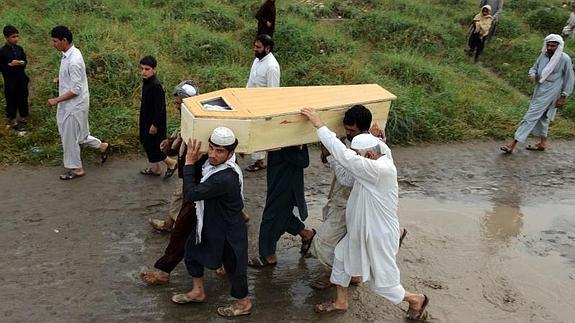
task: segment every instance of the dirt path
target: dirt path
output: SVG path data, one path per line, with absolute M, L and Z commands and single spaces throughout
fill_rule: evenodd
M 405 289 L 426 292 L 431 298 L 429 310 L 434 321 L 516 322 L 537 321 L 569 322 L 575 314 L 575 243 L 575 142 L 560 141 L 543 154 L 520 150 L 512 156 L 500 155 L 497 142 L 474 142 L 446 145 L 425 145 L 392 149 L 399 173 L 401 223 L 410 231 L 398 258 Z M 71 182 L 58 181 L 57 177 L 61 169 L 57 167 L 11 167 L 0 170 L 0 195 L 2 203 L 0 234 L 3 260 L 0 264 L 0 322 L 112 322 L 129 321 L 195 322 L 202 321 L 225 322 L 214 313 L 216 307 L 229 301 L 227 282 L 210 272 L 206 275 L 208 302 L 197 306 L 178 306 L 170 303 L 171 294 L 190 289 L 190 280 L 182 264 L 178 267 L 169 286 L 150 288 L 139 282 L 137 275 L 142 269 L 150 267 L 166 245 L 168 237 L 150 230 L 146 218 L 165 215 L 170 194 L 178 183 L 176 179 L 145 178 L 137 173 L 145 159 L 129 159 L 113 156 L 105 166 L 87 165 L 88 176 Z M 268 322 L 273 321 L 403 321 L 405 305 L 397 307 L 374 295 L 364 286 L 353 289 L 350 312 L 339 316 L 320 317 L 312 312 L 313 304 L 334 296 L 334 291 L 316 292 L 307 286 L 322 270 L 314 258 L 301 259 L 298 255 L 299 239 L 286 235 L 281 241 L 279 250 L 280 262 L 276 268 L 264 271 L 248 270 L 249 286 L 255 305 L 252 316 L 238 321 Z M 318 161 L 317 151 L 312 151 L 312 165 L 306 171 L 306 192 L 312 218 L 305 222 L 317 227 L 330 182 L 329 170 Z M 255 251 L 260 217 L 265 200 L 265 173 L 246 173 L 247 210 L 253 216 L 249 226 L 251 251 Z

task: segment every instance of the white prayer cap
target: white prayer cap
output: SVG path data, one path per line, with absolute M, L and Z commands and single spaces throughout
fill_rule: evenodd
M 372 148 L 379 145 L 380 141 L 378 138 L 370 134 L 359 134 L 354 137 L 351 143 L 351 148 L 353 149 L 357 149 L 361 150 L 365 149 Z
M 210 142 L 216 145 L 221 146 L 229 146 L 235 144 L 236 140 L 236 138 L 233 132 L 229 128 L 223 127 L 218 127 L 213 130 L 211 137 L 210 135 Z
M 184 98 L 186 98 L 194 96 L 200 93 L 197 87 L 193 81 L 189 80 L 186 80 L 181 82 L 175 87 L 174 92 L 173 91 L 174 96 L 178 96 L 183 99 Z

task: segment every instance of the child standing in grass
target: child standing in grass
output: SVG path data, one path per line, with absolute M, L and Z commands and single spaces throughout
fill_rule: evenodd
M 473 19 L 473 21 L 470 27 L 470 35 L 468 43 L 469 49 L 468 53 L 471 57 L 475 51 L 474 61 L 477 62 L 479 56 L 482 52 L 484 48 L 486 38 L 490 31 L 493 19 L 491 15 L 491 5 L 485 5 L 481 8 L 481 12 L 476 15 Z
M 3 33 L 7 43 L 0 49 L 0 67 L 4 82 L 4 90 L 6 102 L 6 116 L 8 120 L 8 127 L 24 133 L 29 113 L 28 108 L 28 87 L 29 79 L 25 72 L 27 61 L 26 55 L 22 47 L 17 44 L 19 40 L 19 32 L 14 26 L 8 25 L 3 28 Z M 16 117 L 19 113 L 19 119 Z

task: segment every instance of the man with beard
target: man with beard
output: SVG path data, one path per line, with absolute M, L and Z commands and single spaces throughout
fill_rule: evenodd
M 26 55 L 22 47 L 17 44 L 19 40 L 19 32 L 14 26 L 8 25 L 3 28 L 3 33 L 7 43 L 0 50 L 0 68 L 4 81 L 4 91 L 6 103 L 6 115 L 9 127 L 20 132 L 25 131 L 28 114 L 28 87 L 29 79 L 25 72 L 27 61 Z M 19 120 L 17 117 L 17 112 L 19 115 Z
M 160 144 L 166 137 L 166 121 L 165 94 L 162 86 L 156 75 L 157 60 L 152 56 L 147 56 L 141 59 L 140 64 L 141 74 L 143 82 L 139 123 L 139 138 L 146 152 L 148 159 L 152 166 L 141 170 L 140 173 L 144 175 L 161 176 L 161 170 L 160 162 L 164 162 L 168 166 L 164 177 L 171 177 L 177 168 L 177 162 L 168 157 L 160 148 Z
M 254 46 L 255 58 L 251 68 L 250 75 L 246 86 L 247 88 L 268 87 L 280 87 L 280 67 L 272 52 L 274 44 L 273 40 L 270 35 L 261 34 L 257 36 Z M 266 168 L 266 152 L 256 152 L 252 154 L 253 164 L 247 167 L 246 170 L 252 172 L 262 170 Z
M 530 133 L 540 138 L 539 144 L 529 145 L 525 149 L 533 151 L 544 151 L 548 146 L 547 141 L 549 125 L 554 118 L 556 111 L 564 105 L 567 97 L 573 93 L 574 75 L 571 59 L 567 54 L 563 52 L 564 43 L 561 36 L 554 34 L 550 34 L 544 40 L 542 51 L 535 63 L 529 71 L 528 78 L 531 83 L 535 85 L 534 91 L 530 105 L 519 126 L 515 133 L 514 140 L 510 143 L 499 148 L 507 154 L 512 153 L 518 142 L 523 143 L 526 141 Z
M 346 234 L 337 244 L 334 252 L 335 256 L 330 281 L 337 286 L 337 297 L 335 301 L 329 301 L 315 306 L 316 313 L 345 312 L 348 308 L 348 288 L 352 277 L 359 277 L 377 294 L 397 305 L 404 301 L 409 303 L 408 318 L 414 320 L 426 320 L 429 298 L 423 294 L 410 293 L 403 288 L 400 281 L 400 273 L 396 261 L 399 244 L 400 230 L 397 212 L 398 206 L 398 192 L 397 173 L 390 150 L 382 141 L 370 134 L 360 134 L 354 137 L 348 149 L 323 123 L 315 110 L 307 108 L 301 111 L 317 129 L 319 139 L 333 157 L 345 170 L 353 180 L 353 187 L 346 208 Z
M 238 143 L 233 132 L 224 126 L 214 129 L 209 139 L 208 160 L 203 163 L 201 175 L 197 173 L 196 163 L 200 163 L 201 153 L 200 154 L 201 143 L 196 140 L 188 142 L 184 172 L 184 196 L 187 202 L 196 202 L 197 229 L 189 236 L 186 244 L 185 255 L 186 266 L 192 278 L 193 286 L 191 292 L 174 295 L 172 301 L 179 304 L 204 302 L 206 296 L 204 285 L 204 268 L 217 269 L 223 264 L 231 285 L 231 296 L 237 299 L 232 305 L 217 308 L 217 313 L 222 316 L 230 317 L 250 314 L 252 306 L 248 293 L 247 274 L 247 250 L 248 246 L 247 227 L 242 216 L 243 202 L 243 176 L 240 168 L 236 162 L 235 149 Z
M 314 238 L 309 252 L 318 259 L 322 264 L 331 269 L 333 265 L 334 255 L 334 251 L 337 244 L 345 235 L 347 231 L 345 219 L 346 205 L 353 185 L 353 179 L 338 162 L 334 159 L 323 145 L 321 145 L 321 155 L 323 160 L 328 163 L 334 174 L 327 202 L 323 209 L 323 224 L 318 228 L 316 237 Z M 383 142 L 384 134 L 376 123 L 370 130 L 372 119 L 371 111 L 362 105 L 354 105 L 345 112 L 343 122 L 346 133 L 346 138 L 342 141 L 348 149 L 354 137 L 360 134 L 365 134 L 370 132 L 380 138 Z M 329 275 L 323 275 L 320 278 L 310 284 L 312 288 L 320 290 L 333 286 L 329 280 Z M 407 233 L 406 229 L 400 228 L 400 246 Z M 359 279 L 353 278 L 352 283 L 359 283 Z

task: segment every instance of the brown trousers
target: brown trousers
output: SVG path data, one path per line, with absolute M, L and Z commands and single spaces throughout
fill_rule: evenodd
M 195 231 L 197 222 L 195 207 L 195 203 L 183 200 L 181 208 L 170 236 L 170 241 L 162 257 L 155 263 L 154 267 L 164 272 L 169 273 L 181 262 L 184 256 L 186 242 L 189 234 Z

